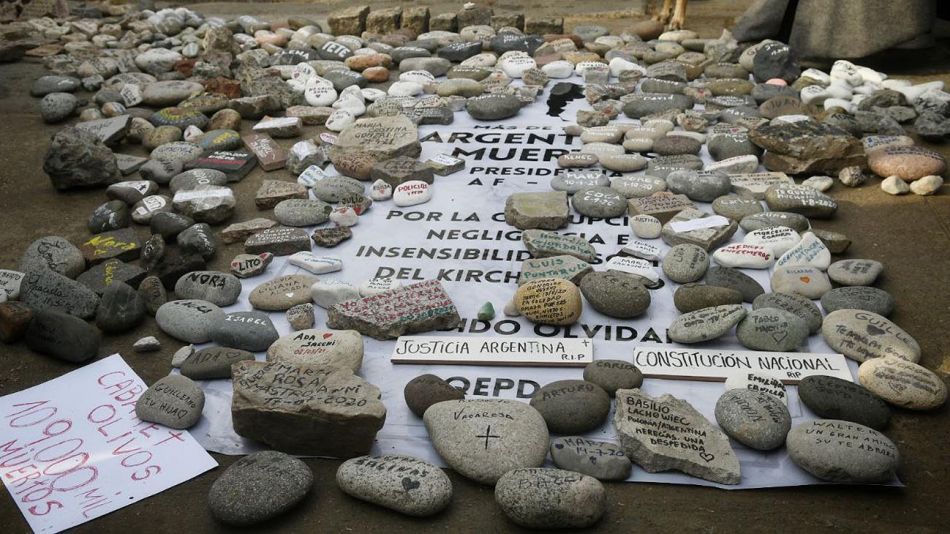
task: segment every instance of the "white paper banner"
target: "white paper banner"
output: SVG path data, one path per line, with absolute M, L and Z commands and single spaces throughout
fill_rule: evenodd
M 134 503 L 181 483 L 217 466 L 216 462 L 188 432 L 140 421 L 135 415 L 135 403 L 147 387 L 119 355 L 113 355 L 45 383 L 0 398 L 0 479 L 35 533 L 52 533 L 62 531 Z

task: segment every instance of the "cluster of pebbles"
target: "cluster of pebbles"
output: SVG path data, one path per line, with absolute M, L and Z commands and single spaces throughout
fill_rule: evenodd
M 450 123 L 462 112 L 479 121 L 509 120 L 550 86 L 552 98 L 576 93 L 580 76 L 586 106 L 566 131 L 583 141 L 581 150 L 562 156 L 550 192 L 513 194 L 505 204 L 505 221 L 521 230 L 529 253 L 507 313 L 541 324 L 570 325 L 580 318 L 585 300 L 595 311 L 619 319 L 636 318 L 651 306 L 650 289 L 666 277 L 681 315 L 668 328 L 672 341 L 700 344 L 731 334 L 752 351 L 794 352 L 813 334 L 860 365 L 858 384 L 827 377 L 809 377 L 798 386 L 801 399 L 820 419 L 792 427 L 783 385 L 764 375 L 730 383 L 716 406 L 717 428 L 683 400 L 641 394 L 642 373 L 626 361 L 599 360 L 586 368 L 582 379 L 546 384 L 527 403 L 469 398 L 437 376 L 423 375 L 406 384 L 405 403 L 423 420 L 437 451 L 459 474 L 494 487 L 499 507 L 519 525 L 538 528 L 583 527 L 598 522 L 607 508 L 603 480 L 625 480 L 635 463 L 652 472 L 674 469 L 725 484 L 739 483 L 741 474 L 728 438 L 756 450 L 786 448 L 794 463 L 822 480 L 887 483 L 898 468 L 898 448 L 883 434 L 892 406 L 915 410 L 935 409 L 947 399 L 945 383 L 920 364 L 920 344 L 891 320 L 896 298 L 874 285 L 885 266 L 872 259 L 837 259 L 851 244 L 847 236 L 813 227 L 812 220 L 834 217 L 837 206 L 828 189 L 861 186 L 877 174 L 886 193 L 937 193 L 947 166 L 942 155 L 914 144 L 904 127 L 929 140 L 950 135 L 950 96 L 939 82 L 914 85 L 841 60 L 828 73 L 799 67 L 794 51 L 781 42 L 738 43 L 727 33 L 713 40 L 643 22 L 615 36 L 601 26 L 579 26 L 565 33 L 560 17 L 529 18 L 467 3 L 459 12 L 432 15 L 426 7 L 348 8 L 331 15 L 326 25 L 298 16 L 276 25 L 252 17 L 206 18 L 185 8 L 135 12 L 118 5 L 71 20 L 35 19 L 6 25 L 0 58 L 39 57 L 50 71 L 31 86 L 45 123 L 71 123 L 53 135 L 43 168 L 57 191 L 104 186 L 107 199 L 88 219 L 90 238 L 78 246 L 59 236 L 40 237 L 24 252 L 18 269 L 0 272 L 0 340 L 23 341 L 34 351 L 79 363 L 97 357 L 101 335 L 131 331 L 152 314 L 161 331 L 185 343 L 171 359 L 180 372 L 155 382 L 136 403 L 137 417 L 182 430 L 199 422 L 205 398 L 197 380 L 233 379 L 244 386 L 276 365 L 319 366 L 319 373 L 366 387 L 373 413 L 354 410 L 345 416 L 382 426 L 379 392 L 355 376 L 363 361 L 362 335 L 392 339 L 407 330 L 358 301 L 369 297 L 398 300 L 420 295 L 452 312 L 412 325 L 416 332 L 452 326 L 459 317 L 440 286 L 405 287 L 388 277 L 349 283 L 321 281 L 318 276 L 343 269 L 341 258 L 312 251 L 344 242 L 375 201 L 410 206 L 431 200 L 436 177 L 459 171 L 465 162 L 446 154 L 421 162 L 417 125 Z M 213 486 L 208 501 L 215 517 L 231 524 L 254 524 L 279 514 L 305 499 L 314 482 L 307 465 L 280 451 L 249 455 L 226 470 Z M 354 447 L 336 475 L 339 488 L 355 497 L 414 517 L 436 514 L 451 503 L 452 484 L 440 469 L 418 459 L 395 455 L 372 457 Z M 705 430 L 719 459 L 685 457 L 641 443 L 633 406 L 661 407 Z M 627 217 L 635 240 L 596 270 L 597 253 L 587 240 L 561 232 L 574 213 L 596 219 Z M 276 177 L 264 180 L 254 198 L 258 209 L 272 214 L 234 223 L 235 184 L 258 165 Z M 253 310 L 226 313 L 248 284 L 280 256 L 311 274 L 286 276 L 255 286 L 248 299 Z M 230 260 L 230 273 L 206 269 L 221 241 L 244 242 L 245 253 Z M 581 437 L 607 422 L 613 397 L 620 445 Z M 238 431 L 288 450 L 288 444 L 249 423 Z M 268 315 L 279 310 L 296 331 L 281 337 Z M 772 270 L 769 291 L 742 270 L 747 269 Z M 313 330 L 315 305 L 328 311 L 330 330 Z M 303 348 L 315 339 L 330 347 L 315 358 Z M 156 338 L 142 338 L 135 350 L 162 350 Z M 839 436 L 836 442 L 818 446 L 811 435 Z M 486 302 L 477 317 L 490 321 L 494 308 Z M 558 469 L 541 469 L 549 454 Z M 252 362 L 264 350 L 269 362 Z

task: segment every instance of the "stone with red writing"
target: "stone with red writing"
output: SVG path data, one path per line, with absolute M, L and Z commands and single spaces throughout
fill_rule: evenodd
M 265 218 L 254 218 L 254 219 L 232 224 L 222 230 L 220 234 L 223 242 L 227 244 L 244 241 L 248 238 L 257 233 L 277 225 L 276 221 Z
M 207 301 L 191 299 L 177 300 L 165 303 L 156 311 L 155 318 L 160 329 L 167 334 L 179 340 L 191 343 L 204 343 L 211 340 L 211 332 L 214 325 L 221 321 L 225 314 L 219 307 Z
M 46 236 L 33 241 L 24 252 L 19 263 L 19 271 L 24 272 L 39 267 L 45 267 L 71 278 L 75 278 L 84 270 L 86 265 L 85 256 L 82 251 L 63 237 L 55 236 Z
M 231 412 L 235 432 L 241 436 L 261 442 L 275 449 L 295 454 L 349 458 L 368 453 L 385 421 L 386 409 L 380 399 L 380 390 L 345 368 L 276 361 L 268 362 L 244 361 L 233 366 L 234 391 Z
M 30 350 L 55 357 L 73 363 L 81 363 L 91 359 L 97 355 L 101 339 L 99 332 L 87 322 L 75 316 L 53 310 L 33 309 L 32 318 L 25 332 L 24 341 Z
M 332 306 L 328 311 L 327 326 L 333 329 L 351 329 L 378 339 L 394 339 L 401 335 L 447 329 L 457 326 L 461 319 L 454 304 L 439 281 L 431 280 L 408 285 L 369 297 L 344 301 Z
M 231 273 L 240 278 L 249 278 L 264 273 L 274 257 L 272 253 L 266 252 L 256 254 L 239 254 L 231 261 L 230 266 Z
M 198 299 L 208 301 L 219 306 L 228 306 L 235 303 L 241 292 L 242 286 L 240 281 L 235 275 L 216 271 L 195 271 L 182 276 L 176 283 L 174 291 L 179 298 L 188 299 Z
M 537 324 L 562 325 L 570 325 L 575 323 L 580 316 L 582 309 L 581 293 L 577 286 L 567 280 L 556 278 L 545 278 L 528 282 L 518 288 L 514 297 L 514 305 L 517 310 L 528 319 Z
M 136 417 L 143 421 L 157 423 L 170 428 L 183 430 L 194 426 L 201 417 L 205 401 L 204 392 L 194 381 L 187 377 L 173 374 L 164 377 L 153 384 L 140 396 L 135 405 Z
M 288 275 L 275 278 L 257 286 L 250 294 L 248 298 L 250 304 L 255 308 L 266 311 L 284 311 L 297 304 L 309 303 L 311 299 L 311 286 L 317 281 L 316 277 L 305 275 Z
M 681 471 L 689 475 L 722 484 L 738 484 L 741 478 L 739 462 L 725 434 L 711 423 L 687 402 L 667 394 L 654 398 L 637 389 L 616 391 L 617 408 L 613 419 L 621 445 L 627 456 L 645 470 L 652 473 L 673 470 Z
M 260 311 L 240 311 L 226 314 L 223 318 L 212 327 L 211 333 L 212 341 L 220 345 L 252 352 L 259 352 L 267 349 L 272 343 L 278 339 L 279 335 L 268 314 Z
M 279 146 L 268 134 L 249 134 L 243 137 L 244 145 L 256 158 L 261 167 L 266 171 L 270 171 L 283 168 L 286 164 L 289 155 L 287 151 Z
M 460 474 L 482 484 L 495 484 L 506 472 L 523 467 L 539 467 L 544 463 L 549 443 L 549 433 L 544 419 L 536 409 L 525 403 L 503 399 L 466 399 L 440 402 L 429 407 L 424 413 L 423 420 L 433 445 L 443 460 Z
M 337 330 L 305 329 L 280 337 L 269 346 L 266 354 L 268 362 L 277 360 L 304 364 L 347 368 L 357 373 L 361 370 L 364 352 L 364 347 L 362 337 L 359 332 L 352 330 Z
M 75 279 L 101 296 L 109 285 L 120 282 L 137 288 L 146 275 L 146 271 L 138 266 L 115 259 L 111 259 L 94 266 Z
M 248 360 L 254 360 L 254 354 L 243 350 L 227 347 L 221 347 L 213 346 L 196 351 L 181 364 L 180 369 L 182 375 L 195 380 L 204 380 L 226 378 L 231 378 L 232 365 L 238 362 Z
M 296 182 L 277 180 L 264 180 L 255 195 L 255 205 L 262 210 L 274 208 L 277 204 L 285 200 L 292 199 L 308 199 L 308 191 L 306 187 Z
M 430 185 L 425 182 L 417 180 L 413 180 L 402 183 L 395 188 L 393 194 L 393 201 L 396 206 L 401 207 L 407 207 L 425 203 L 429 201 L 432 197 L 432 189 Z
M 807 472 L 822 480 L 845 483 L 883 483 L 893 481 L 900 462 L 900 454 L 896 445 L 882 433 L 858 423 L 832 419 L 821 419 L 800 423 L 789 432 L 786 443 L 789 456 L 794 463 Z
M 734 243 L 718 249 L 713 253 L 713 259 L 720 265 L 732 268 L 765 269 L 769 268 L 775 260 L 771 249 L 765 246 L 742 243 Z
M 268 252 L 276 256 L 289 255 L 301 251 L 311 251 L 310 238 L 305 229 L 280 226 L 275 226 L 254 234 L 245 241 L 244 247 L 247 254 L 257 254 Z

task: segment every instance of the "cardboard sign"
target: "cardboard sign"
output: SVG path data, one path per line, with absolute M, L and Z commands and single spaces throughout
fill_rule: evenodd
M 157 424 L 140 421 L 135 415 L 135 403 L 147 387 L 118 354 L 114 355 L 37 386 L 0 398 L 0 479 L 33 530 L 43 534 L 62 531 L 139 501 L 192 478 L 218 465 L 187 431 L 175 430 Z
M 634 348 L 633 362 L 646 377 L 712 381 L 722 381 L 738 372 L 754 372 L 768 374 L 788 384 L 796 384 L 806 377 L 816 375 L 832 376 L 849 381 L 854 381 L 843 354 L 793 353 L 754 351 L 688 349 L 645 347 Z
M 435 337 L 403 336 L 397 339 L 391 358 L 392 363 L 499 365 L 570 367 L 582 367 L 593 361 L 593 343 L 589 340 L 573 339 L 520 338 L 510 339 L 495 337 L 488 338 L 472 337 L 451 337 L 445 336 Z

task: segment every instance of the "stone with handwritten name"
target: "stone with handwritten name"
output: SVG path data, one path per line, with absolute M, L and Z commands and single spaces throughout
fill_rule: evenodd
M 316 282 L 317 278 L 307 275 L 288 275 L 275 278 L 256 287 L 249 296 L 249 302 L 255 308 L 266 311 L 284 311 L 295 305 L 310 302 L 311 298 L 311 286 Z
M 313 475 L 309 467 L 301 460 L 277 451 L 261 451 L 243 457 L 230 466 L 212 485 L 208 497 L 208 504 L 213 516 L 224 523 L 240 526 L 257 524 L 286 512 L 305 498 L 313 483 Z
M 802 235 L 802 239 L 797 244 L 786 251 L 775 263 L 778 267 L 812 266 L 824 271 L 830 266 L 831 254 L 827 247 L 811 232 L 806 232 Z
M 238 254 L 230 263 L 230 269 L 231 273 L 239 278 L 250 278 L 264 273 L 274 258 L 273 254 L 266 252 L 256 254 Z
M 880 430 L 888 424 L 892 412 L 885 402 L 865 388 L 850 381 L 831 376 L 815 375 L 803 378 L 798 386 L 799 398 L 809 409 L 821 418 L 845 420 Z
M 659 220 L 651 215 L 640 214 L 629 218 L 629 226 L 634 235 L 642 239 L 654 239 L 660 236 L 662 225 Z
M 714 286 L 738 291 L 741 295 L 744 302 L 751 302 L 765 291 L 761 284 L 753 278 L 739 270 L 728 267 L 717 266 L 710 268 L 707 272 L 705 281 L 708 286 Z
M 587 365 L 584 370 L 583 379 L 599 386 L 612 397 L 618 389 L 626 389 L 639 388 L 643 381 L 643 373 L 631 363 L 621 360 L 604 359 L 595 361 Z
M 890 293 L 878 288 L 863 286 L 845 286 L 832 289 L 821 296 L 821 305 L 825 312 L 829 313 L 842 309 L 855 309 L 868 311 L 887 317 L 892 313 L 896 304 L 896 300 Z
M 606 490 L 596 478 L 575 472 L 558 469 L 542 468 L 521 468 L 510 471 L 499 479 L 495 488 L 495 500 L 507 517 L 520 526 L 535 529 L 584 528 L 596 524 L 606 512 L 607 505 Z
M 616 391 L 617 407 L 614 418 L 614 422 L 622 448 L 629 458 L 649 472 L 677 470 L 692 476 L 723 484 L 738 484 L 740 480 L 740 465 L 727 437 L 687 402 L 667 394 L 654 398 L 636 389 Z
M 135 405 L 135 414 L 140 420 L 157 423 L 173 429 L 186 429 L 195 425 L 201 416 L 205 401 L 204 392 L 194 381 L 187 377 L 173 374 L 164 377 L 153 384 L 140 396 Z
M 580 290 L 586 300 L 593 309 L 610 317 L 624 319 L 636 317 L 643 314 L 649 307 L 651 302 L 650 292 L 637 278 L 614 272 L 593 272 L 584 276 L 579 285 Z
M 222 230 L 220 234 L 223 242 L 227 244 L 243 241 L 257 233 L 277 225 L 277 222 L 266 218 L 256 218 L 249 220 L 232 224 Z
M 19 264 L 19 271 L 26 272 L 36 267 L 45 267 L 70 278 L 76 278 L 85 268 L 85 261 L 83 253 L 78 248 L 63 237 L 55 236 L 46 236 L 33 241 L 26 249 L 21 257 Z
M 536 409 L 522 402 L 502 399 L 469 399 L 441 402 L 433 405 L 426 411 L 423 419 L 430 438 L 437 452 L 451 467 L 464 476 L 481 483 L 492 485 L 507 472 L 521 467 L 538 467 L 542 465 L 547 454 L 549 435 L 544 419 Z
M 553 462 L 559 468 L 593 477 L 599 480 L 625 480 L 629 475 L 632 468 L 632 464 L 625 454 L 620 446 L 609 442 L 592 440 L 577 436 L 555 438 L 551 442 L 550 451 Z
M 244 360 L 254 360 L 254 354 L 237 348 L 212 346 L 196 351 L 181 364 L 180 369 L 182 375 L 195 380 L 202 380 L 230 378 L 233 364 Z
M 834 262 L 829 267 L 827 271 L 829 277 L 833 281 L 841 285 L 850 286 L 870 286 L 880 275 L 883 270 L 883 264 L 877 261 L 868 259 L 847 259 Z
M 582 309 L 581 293 L 577 286 L 567 280 L 556 278 L 545 278 L 528 282 L 518 288 L 514 298 L 514 304 L 521 314 L 531 321 L 538 324 L 565 325 L 574 324 L 580 316 Z
M 139 284 L 138 290 L 143 300 L 147 312 L 154 316 L 158 309 L 167 302 L 167 295 L 166 290 L 160 278 L 153 275 L 145 277 Z
M 519 286 L 534 280 L 545 278 L 559 278 L 571 281 L 577 285 L 592 269 L 591 265 L 587 262 L 570 255 L 560 255 L 541 258 L 534 258 L 523 261 L 518 281 Z
M 810 300 L 797 294 L 785 293 L 765 293 L 755 298 L 753 302 L 753 310 L 764 308 L 777 308 L 788 312 L 801 318 L 809 329 L 809 333 L 814 334 L 821 328 L 823 317 L 821 312 L 815 304 Z
M 438 513 L 450 504 L 452 497 L 452 484 L 447 475 L 438 467 L 416 458 L 399 455 L 385 455 L 381 456 L 362 456 L 348 460 L 339 467 L 336 474 L 336 482 L 342 491 L 356 498 L 414 517 L 425 517 Z
M 315 318 L 313 304 L 307 303 L 295 305 L 286 311 L 285 316 L 292 329 L 296 331 L 308 329 L 313 327 Z
M 216 323 L 212 328 L 211 335 L 212 341 L 220 345 L 252 352 L 258 352 L 266 350 L 272 343 L 278 339 L 279 335 L 267 313 L 259 311 L 240 311 L 226 314 L 223 319 Z
M 895 444 L 882 433 L 858 423 L 832 419 L 820 419 L 801 423 L 789 432 L 786 442 L 789 456 L 795 464 L 821 480 L 850 483 L 884 483 L 893 480 L 900 461 L 900 454 Z
M 736 335 L 740 343 L 744 346 L 754 350 L 780 352 L 795 351 L 807 339 L 809 331 L 805 322 L 798 316 L 777 308 L 761 308 L 749 312 L 736 328 Z
M 770 395 L 781 402 L 782 404 L 787 406 L 788 400 L 788 395 L 782 381 L 770 375 L 760 372 L 749 372 L 737 371 L 727 375 L 724 385 L 726 391 L 735 390 L 746 390 L 764 393 Z
M 358 174 L 365 174 L 364 179 L 368 179 L 371 168 L 376 162 L 392 159 L 399 156 L 418 157 L 421 151 L 417 126 L 406 116 L 400 114 L 386 117 L 362 118 L 340 132 L 329 153 L 330 159 L 339 170 L 339 164 L 346 164 L 348 159 L 365 159 L 365 163 L 361 164 Z
M 533 229 L 522 232 L 522 238 L 526 248 L 536 258 L 544 258 L 566 254 L 587 262 L 596 261 L 597 255 L 593 247 L 584 239 L 576 236 L 560 234 L 542 230 Z
M 64 312 L 84 319 L 93 317 L 99 304 L 99 296 L 85 285 L 56 272 L 42 266 L 36 266 L 27 271 L 21 284 L 19 299 L 35 310 L 50 310 Z
M 859 382 L 871 392 L 890 404 L 912 410 L 930 410 L 942 406 L 946 401 L 948 393 L 945 381 L 933 372 L 918 364 L 893 356 L 868 360 L 861 364 L 858 374 Z
M 106 195 L 109 199 L 116 200 L 121 200 L 130 206 L 134 205 L 146 196 L 150 196 L 158 192 L 158 184 L 152 181 L 142 180 L 132 180 L 115 183 L 106 188 Z
M 740 227 L 747 232 L 753 232 L 761 229 L 777 227 L 787 227 L 799 232 L 809 231 L 810 223 L 805 216 L 795 213 L 776 211 L 769 211 L 767 212 L 746 216 L 740 222 Z M 763 243 L 753 243 L 756 244 L 765 244 Z
M 334 367 L 344 367 L 355 373 L 360 371 L 362 364 L 364 352 L 364 347 L 362 337 L 358 332 L 351 330 L 338 330 L 304 329 L 280 337 L 268 347 L 266 353 L 267 361 L 284 361 L 296 363 Z
M 715 412 L 716 421 L 728 436 L 753 449 L 764 451 L 772 450 L 782 446 L 791 426 L 791 417 L 788 409 L 782 401 L 767 393 L 745 389 L 733 389 L 725 392 L 716 403 Z
M 4 292 L 7 298 L 13 300 L 18 298 L 23 277 L 26 275 L 22 272 L 4 269 L 0 269 L 0 291 Z
M 77 277 L 76 281 L 82 283 L 100 296 L 111 283 L 122 282 L 137 288 L 146 275 L 146 271 L 136 265 L 113 259 L 99 264 L 92 267 Z
M 794 294 L 813 300 L 818 299 L 827 292 L 831 290 L 831 283 L 825 272 L 811 266 L 796 266 L 792 267 L 776 267 L 773 272 L 770 281 L 772 292 Z
M 542 415 L 550 431 L 559 434 L 582 434 L 598 428 L 606 421 L 610 408 L 610 399 L 606 392 L 596 384 L 582 380 L 561 380 L 544 385 L 531 396 L 530 404 Z
M 627 207 L 627 198 L 614 189 L 602 186 L 585 188 L 578 191 L 571 197 L 571 205 L 578 213 L 594 218 L 608 218 L 619 217 L 625 214 Z
M 386 415 L 386 408 L 380 400 L 380 390 L 344 368 L 278 361 L 267 362 L 243 361 L 233 366 L 234 393 L 231 410 L 236 433 L 287 453 L 346 458 L 367 454 L 374 443 L 377 431 L 382 428 Z
M 784 226 L 771 226 L 773 227 L 761 228 L 749 232 L 743 238 L 743 243 L 751 245 L 756 245 L 768 248 L 776 258 L 780 258 L 788 251 L 793 248 L 801 242 L 802 236 L 796 231 L 791 228 Z
M 53 310 L 33 309 L 32 318 L 24 334 L 24 340 L 28 348 L 33 351 L 55 357 L 73 363 L 81 363 L 95 357 L 98 352 L 101 338 L 99 332 L 87 322 L 75 316 Z
M 393 339 L 402 335 L 456 327 L 461 319 L 453 302 L 439 281 L 429 280 L 412 284 L 364 298 L 343 301 L 329 308 L 327 326 L 333 329 L 353 329 L 377 339 Z
M 142 244 L 135 231 L 129 228 L 117 230 L 96 234 L 80 245 L 79 249 L 86 262 L 92 265 L 114 258 L 125 261 L 129 261 L 138 258 L 141 252 Z
M 704 249 L 694 244 L 685 243 L 673 246 L 664 257 L 661 265 L 664 274 L 671 280 L 678 283 L 687 283 L 702 279 L 709 265 L 709 256 Z
M 215 324 L 223 319 L 224 313 L 219 307 L 207 301 L 192 299 L 170 301 L 164 304 L 155 312 L 155 319 L 160 329 L 167 334 L 177 339 L 191 343 L 204 343 L 211 340 L 211 331 Z
M 775 260 L 772 250 L 766 246 L 743 243 L 732 243 L 716 250 L 713 254 L 713 258 L 719 265 L 732 268 L 763 269 L 769 268 Z
M 311 247 L 309 234 L 303 229 L 280 226 L 275 226 L 261 231 L 248 238 L 244 244 L 245 252 L 249 254 L 257 254 L 268 252 L 276 256 L 289 255 L 301 251 L 309 251 Z
M 550 187 L 556 191 L 572 195 L 583 189 L 594 187 L 602 187 L 610 185 L 610 181 L 603 172 L 596 170 L 588 170 L 584 171 L 570 171 L 551 178 Z M 581 156 L 591 156 L 596 163 L 596 156 L 592 154 L 572 153 Z
M 683 314 L 676 318 L 669 328 L 668 333 L 671 339 L 677 343 L 692 344 L 716 339 L 724 335 L 746 317 L 747 313 L 744 307 L 740 304 L 730 304 L 696 310 Z
M 505 222 L 519 229 L 534 229 L 555 230 L 567 225 L 570 217 L 566 193 L 562 191 L 552 192 L 526 192 L 514 193 L 507 198 L 505 206 Z
M 690 283 L 679 286 L 674 292 L 673 297 L 674 306 L 682 313 L 686 313 L 717 306 L 739 304 L 743 302 L 742 294 L 735 289 L 696 283 Z
M 313 199 L 306 199 L 294 198 L 281 201 L 274 208 L 274 216 L 281 224 L 293 227 L 312 226 L 324 223 L 328 220 L 332 207 L 321 200 Z
M 917 341 L 904 330 L 881 315 L 863 310 L 851 309 L 843 309 L 831 312 L 824 318 L 821 329 L 823 338 L 831 348 L 858 362 L 889 356 L 900 358 L 912 362 L 918 362 L 921 356 L 921 349 Z
M 444 401 L 461 400 L 465 398 L 465 394 L 463 390 L 456 388 L 438 376 L 431 374 L 424 374 L 414 378 L 407 383 L 404 389 L 404 399 L 411 412 L 422 419 L 427 409 L 433 405 Z
M 647 215 L 654 217 L 662 223 L 666 223 L 675 216 L 682 211 L 691 208 L 695 208 L 695 204 L 685 195 L 679 194 L 675 194 L 665 191 L 660 191 L 647 196 L 630 198 L 628 201 L 628 211 L 630 216 Z M 664 180 L 664 189 L 666 188 Z
M 235 275 L 216 271 L 195 271 L 180 277 L 175 286 L 175 293 L 180 298 L 205 300 L 219 306 L 228 306 L 235 303 L 240 294 L 242 287 L 240 280 Z

